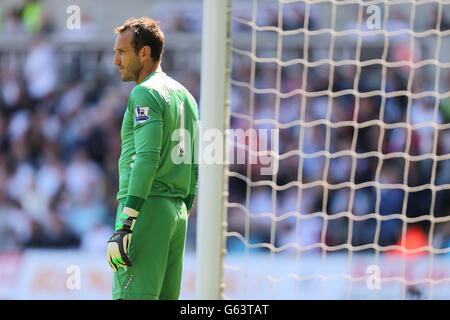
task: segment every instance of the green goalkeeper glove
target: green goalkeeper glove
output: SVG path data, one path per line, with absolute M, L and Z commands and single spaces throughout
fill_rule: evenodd
M 108 242 L 108 246 L 107 255 L 108 261 L 113 270 L 117 272 L 119 267 L 133 266 L 128 256 L 132 235 L 132 231 L 136 222 L 136 219 L 139 213 L 139 212 L 129 207 L 125 207 L 122 212 L 116 224 L 115 230 Z

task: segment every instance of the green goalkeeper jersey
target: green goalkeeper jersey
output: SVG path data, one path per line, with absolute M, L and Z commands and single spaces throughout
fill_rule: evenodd
M 198 171 L 198 165 L 194 156 L 196 151 L 194 142 L 198 135 L 198 108 L 194 98 L 183 86 L 162 72 L 154 72 L 133 89 L 129 98 L 121 129 L 122 149 L 118 165 L 119 169 L 119 191 L 117 197 L 118 202 L 126 198 L 126 205 L 139 211 L 142 204 L 149 196 L 178 197 L 182 198 L 186 204 L 187 210 L 191 210 L 197 189 Z

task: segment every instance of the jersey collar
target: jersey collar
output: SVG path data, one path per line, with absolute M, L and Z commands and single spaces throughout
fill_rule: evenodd
M 144 82 L 148 80 L 153 76 L 160 73 L 164 73 L 161 71 L 155 71 L 153 72 L 146 77 L 142 82 Z

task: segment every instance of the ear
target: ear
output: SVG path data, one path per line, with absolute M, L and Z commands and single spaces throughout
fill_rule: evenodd
M 140 51 L 139 56 L 142 60 L 149 59 L 151 59 L 151 48 L 148 46 L 143 46 Z

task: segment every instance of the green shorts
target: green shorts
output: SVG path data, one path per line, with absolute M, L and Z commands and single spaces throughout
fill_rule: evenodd
M 137 299 L 167 300 L 178 299 L 180 294 L 187 226 L 187 216 L 186 207 L 182 198 L 150 197 L 144 203 L 135 224 L 132 237 L 129 256 L 133 266 L 126 268 L 121 268 L 114 273 L 112 299 Z M 117 216 L 123 211 L 124 201 L 118 204 Z

